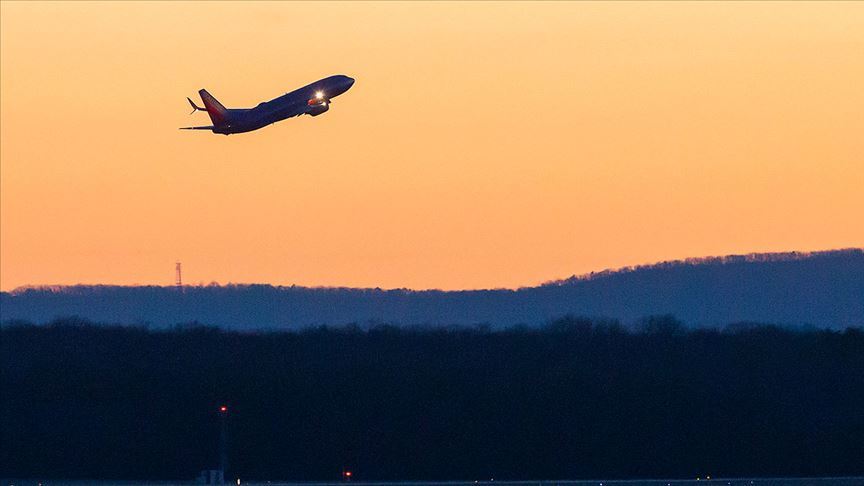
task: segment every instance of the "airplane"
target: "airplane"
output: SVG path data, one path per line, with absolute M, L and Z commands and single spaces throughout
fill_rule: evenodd
M 356 82 L 353 78 L 343 75 L 334 75 L 320 80 L 269 101 L 261 103 L 254 108 L 242 109 L 225 108 L 217 99 L 204 89 L 199 90 L 199 94 L 204 104 L 204 108 L 197 106 L 191 99 L 186 97 L 193 109 L 190 115 L 198 111 L 207 111 L 214 125 L 206 126 L 184 127 L 179 128 L 185 130 L 210 130 L 214 133 L 227 135 L 252 131 L 288 118 L 305 114 L 317 116 L 329 110 L 331 99 L 347 91 Z

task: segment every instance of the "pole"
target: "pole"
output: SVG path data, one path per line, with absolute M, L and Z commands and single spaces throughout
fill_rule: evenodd
M 227 406 L 224 405 L 219 408 L 220 416 L 220 470 L 222 475 L 223 481 L 226 476 L 226 472 L 228 465 L 227 440 Z

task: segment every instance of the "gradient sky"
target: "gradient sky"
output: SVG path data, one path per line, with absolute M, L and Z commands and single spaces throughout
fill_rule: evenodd
M 3 3 L 0 9 L 2 148 L 0 155 L 0 286 L 4 291 L 26 284 L 172 284 L 175 260 L 183 261 L 185 281 L 459 289 L 522 286 L 605 268 L 695 256 L 864 246 L 864 2 L 832 3 L 279 3 Z M 248 107 L 337 72 L 355 77 L 357 83 L 323 116 L 290 119 L 256 132 L 229 136 L 176 130 L 181 126 L 211 124 L 204 113 L 189 116 L 186 98 L 205 87 L 228 107 Z

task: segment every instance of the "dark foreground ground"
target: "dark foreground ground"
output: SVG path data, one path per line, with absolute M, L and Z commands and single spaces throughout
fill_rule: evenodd
M 540 329 L 487 330 L 483 329 L 316 329 L 303 332 L 242 334 L 197 327 L 152 332 L 142 328 L 95 326 L 71 320 L 40 326 L 5 323 L 0 334 L 0 477 L 57 478 L 192 478 L 218 461 L 219 405 L 227 404 L 229 478 L 336 480 L 346 468 L 359 480 L 434 479 L 474 479 L 587 478 L 806 477 L 864 476 L 864 333 L 860 331 L 795 331 L 756 325 L 736 325 L 723 330 L 685 330 L 672 318 L 647 319 L 637 331 L 627 331 L 614 323 L 567 318 Z M 863 484 L 857 479 L 824 483 L 811 478 L 801 482 L 762 482 L 753 484 Z
M 599 480 L 567 481 L 477 481 L 417 482 L 349 482 L 311 483 L 241 481 L 241 485 L 258 486 L 343 486 L 347 484 L 357 486 L 617 486 L 704 486 L 708 485 L 729 486 L 861 486 L 864 482 L 864 477 L 829 478 L 713 478 L 653 480 Z M 194 482 L 82 481 L 1 480 L 0 484 L 23 486 L 191 486 Z

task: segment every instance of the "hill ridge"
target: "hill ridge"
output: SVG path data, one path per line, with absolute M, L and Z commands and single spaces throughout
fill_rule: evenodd
M 184 288 L 226 287 L 230 288 L 262 286 L 278 289 L 312 289 L 398 291 L 423 292 L 460 292 L 509 290 L 514 291 L 549 286 L 565 285 L 569 283 L 585 281 L 612 275 L 684 265 L 698 265 L 725 264 L 747 262 L 780 262 L 839 255 L 864 255 L 864 247 L 850 247 L 840 249 L 809 251 L 759 252 L 699 257 L 690 257 L 642 264 L 630 265 L 577 274 L 564 278 L 545 281 L 536 285 L 527 285 L 514 288 L 506 287 L 495 287 L 472 289 L 459 289 L 447 290 L 434 288 L 424 289 L 415 289 L 404 287 L 383 288 L 379 287 L 322 286 L 290 285 L 263 283 L 238 283 L 230 282 L 223 284 L 184 284 Z M 12 295 L 16 295 L 29 291 L 41 291 L 60 292 L 71 289 L 108 288 L 155 288 L 174 289 L 177 285 L 133 284 L 129 285 L 113 284 L 35 284 L 20 286 L 8 291 L 0 292 Z
M 263 284 L 236 284 L 176 287 L 91 285 L 30 287 L 0 294 L 0 321 L 17 319 L 40 323 L 60 317 L 76 316 L 97 322 L 130 324 L 147 323 L 161 328 L 192 321 L 239 330 L 285 330 L 327 325 L 390 323 L 400 325 L 446 326 L 487 324 L 496 328 L 520 325 L 540 325 L 567 314 L 596 318 L 615 319 L 627 324 L 649 315 L 672 314 L 691 326 L 717 326 L 743 321 L 839 328 L 864 325 L 864 249 L 738 255 L 680 260 L 600 272 L 520 289 L 493 289 L 456 291 L 331 287 L 275 286 Z

